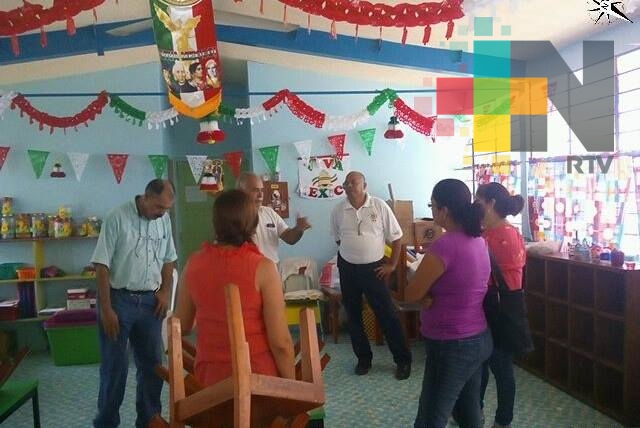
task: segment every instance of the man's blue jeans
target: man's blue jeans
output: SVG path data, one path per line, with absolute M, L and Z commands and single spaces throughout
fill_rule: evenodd
M 497 407 L 495 417 L 495 422 L 501 425 L 506 426 L 510 425 L 513 419 L 513 415 L 516 387 L 513 365 L 513 356 L 509 353 L 494 347 L 494 351 L 488 361 L 484 363 L 481 388 L 481 404 L 483 407 L 484 401 L 484 397 L 489 378 L 489 368 L 494 375 L 496 381 L 497 401 Z
M 426 358 L 425 369 L 418 411 L 413 428 L 445 428 L 455 405 L 458 412 L 457 416 L 460 427 L 465 428 L 482 428 L 483 424 L 480 406 L 480 394 L 482 366 L 491 354 L 493 346 L 490 333 L 488 329 L 478 335 L 458 340 L 439 340 L 425 339 L 426 347 Z
M 153 315 L 157 301 L 154 292 L 136 294 L 123 290 L 111 289 L 111 297 L 112 307 L 118 316 L 120 329 L 118 338 L 114 341 L 107 338 L 102 327 L 99 311 L 99 338 L 101 354 L 100 385 L 98 400 L 98 413 L 94 421 L 95 428 L 116 428 L 120 423 L 119 409 L 124 396 L 129 364 L 128 342 L 133 350 L 137 373 L 136 408 L 137 412 L 136 427 L 147 427 L 151 418 L 156 414 L 161 413 L 161 392 L 164 381 L 154 372 L 155 368 L 161 361 L 163 351 L 161 333 L 162 320 Z

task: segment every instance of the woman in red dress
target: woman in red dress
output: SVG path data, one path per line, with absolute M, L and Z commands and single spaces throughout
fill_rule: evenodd
M 275 264 L 262 255 L 252 240 L 258 221 L 256 206 L 249 196 L 240 190 L 228 190 L 216 198 L 213 208 L 215 243 L 205 242 L 200 250 L 190 256 L 181 277 L 176 314 L 181 321 L 183 335 L 191 332 L 195 322 L 198 331 L 196 347 L 195 376 L 203 386 L 212 385 L 230 376 L 232 372 L 224 290 L 225 285 L 232 283 L 239 287 L 246 338 L 249 346 L 252 371 L 256 373 L 294 379 L 295 375 L 293 342 L 286 321 L 282 283 Z

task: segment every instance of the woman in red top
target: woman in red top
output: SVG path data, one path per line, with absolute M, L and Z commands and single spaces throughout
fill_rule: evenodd
M 189 334 L 196 322 L 198 329 L 196 349 L 195 376 L 203 386 L 212 385 L 230 376 L 232 372 L 224 290 L 226 284 L 232 283 L 238 285 L 241 298 L 245 333 L 249 347 L 252 370 L 256 373 L 294 379 L 295 375 L 293 342 L 287 325 L 281 279 L 274 263 L 262 255 L 252 241 L 258 221 L 256 206 L 249 196 L 240 190 L 231 190 L 221 193 L 217 198 L 213 207 L 214 230 L 216 238 L 215 243 L 205 242 L 200 250 L 190 256 L 181 277 L 176 314 L 181 321 L 183 334 Z
M 503 274 L 509 289 L 516 290 L 522 288 L 522 278 L 526 255 L 522 236 L 518 230 L 506 220 L 507 215 L 518 215 L 524 207 L 524 198 L 519 195 L 510 195 L 507 189 L 497 182 L 479 185 L 476 194 L 476 201 L 484 207 L 485 213 L 483 223 L 484 229 L 483 234 L 494 257 Z M 513 369 L 513 355 L 494 346 L 494 351 L 484 367 L 482 380 L 481 399 L 482 404 L 488 381 L 490 368 L 496 380 L 497 398 L 498 403 L 493 428 L 509 427 L 512 421 L 516 387 Z

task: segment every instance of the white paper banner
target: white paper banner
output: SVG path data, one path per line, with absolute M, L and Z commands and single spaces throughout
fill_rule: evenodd
M 204 155 L 187 155 L 186 157 L 188 161 L 195 183 L 199 183 L 202 173 L 204 166 L 204 164 L 208 157 Z
M 298 141 L 293 143 L 299 156 L 305 165 L 309 162 L 311 152 L 312 142 L 311 140 L 304 140 L 302 141 Z
M 298 161 L 299 180 L 298 187 L 298 191 L 301 197 L 312 199 L 334 199 L 344 196 L 344 191 L 342 185 L 347 175 L 350 171 L 350 159 L 346 153 L 340 161 L 335 155 L 327 156 L 312 156 L 306 165 L 302 160 Z
M 89 155 L 88 153 L 70 152 L 66 152 L 69 159 L 75 174 L 77 181 L 80 181 L 86 166 Z

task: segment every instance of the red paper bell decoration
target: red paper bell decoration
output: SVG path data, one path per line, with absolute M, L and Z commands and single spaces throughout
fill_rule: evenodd
M 384 137 L 387 139 L 398 139 L 403 138 L 404 134 L 403 134 L 402 130 L 396 128 L 399 124 L 399 122 L 396 116 L 392 116 L 389 121 L 388 124 L 388 130 L 384 133 Z
M 220 130 L 218 126 L 218 122 L 215 120 L 200 120 L 200 131 L 197 136 L 197 142 L 201 144 L 214 144 L 219 141 L 223 141 L 225 139 L 225 135 L 224 131 Z

